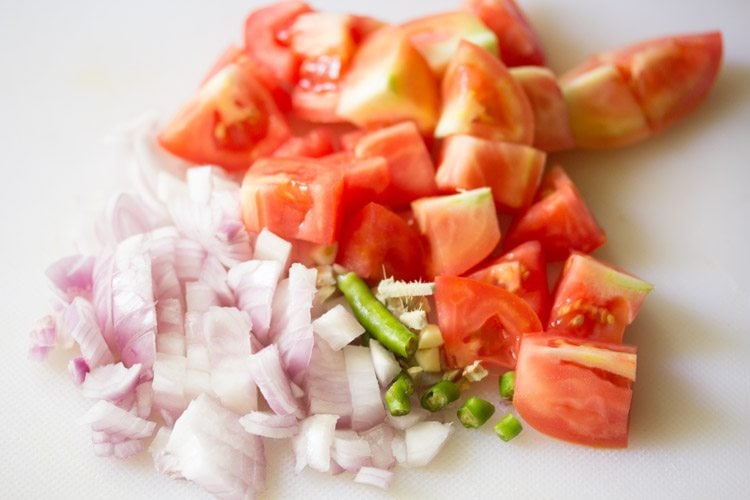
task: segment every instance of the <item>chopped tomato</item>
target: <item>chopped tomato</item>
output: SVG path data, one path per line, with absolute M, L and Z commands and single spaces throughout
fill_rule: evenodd
M 405 34 L 395 28 L 384 27 L 367 37 L 354 56 L 349 70 L 341 84 L 341 91 L 336 114 L 360 127 L 373 127 L 413 120 L 422 132 L 429 133 L 433 131 L 438 118 L 439 96 L 438 83 L 429 66 L 421 55 L 412 45 Z
M 574 250 L 589 253 L 605 243 L 606 237 L 589 210 L 574 184 L 560 166 L 554 166 L 546 174 L 540 187 L 537 201 L 515 220 L 509 229 L 505 246 L 512 247 L 529 240 L 537 240 L 541 243 L 548 261 L 563 260 Z
M 517 362 L 513 403 L 518 413 L 530 426 L 543 433 L 559 439 L 588 446 L 621 448 L 627 446 L 629 415 L 632 397 L 632 383 L 635 379 L 636 359 L 636 347 L 604 343 L 590 342 L 558 336 L 536 335 L 524 335 L 521 339 Z
M 542 322 L 546 322 L 549 313 L 550 301 L 546 265 L 541 246 L 538 241 L 529 241 L 520 245 L 469 275 L 470 278 L 475 279 L 504 288 L 524 299 L 532 308 Z
M 509 67 L 528 65 L 545 66 L 545 56 L 540 42 L 530 23 L 522 11 L 514 0 L 464 0 L 464 8 L 477 16 L 496 34 L 500 44 L 500 56 L 504 64 Z
M 500 60 L 487 51 L 469 42 L 462 40 L 450 61 L 442 81 L 442 91 L 443 101 L 439 121 L 435 131 L 435 137 L 444 137 L 454 134 L 466 134 L 491 139 L 531 145 L 534 135 L 534 118 L 531 106 L 523 90 Z
M 451 195 L 422 198 L 411 203 L 412 209 L 421 233 L 425 236 L 429 244 L 430 268 L 432 275 L 458 275 L 464 273 L 487 257 L 499 243 L 501 234 L 490 188 L 479 188 L 473 190 Z
M 586 255 L 573 253 L 566 262 L 560 278 L 550 316 L 549 327 L 567 336 L 620 344 L 626 326 L 633 322 L 646 296 L 653 288 L 650 284 Z
M 454 135 L 445 139 L 442 146 L 441 160 L 436 177 L 437 186 L 443 190 L 473 189 L 484 186 L 489 186 L 498 209 L 504 208 L 513 212 L 531 205 L 541 179 L 546 158 L 545 153 L 530 146 L 479 138 L 467 135 Z
M 547 68 L 535 66 L 525 66 L 510 68 L 510 73 L 523 89 L 532 107 L 534 116 L 534 146 L 548 152 L 569 150 L 575 147 L 575 141 L 572 132 L 566 103 L 556 77 L 552 71 Z
M 366 16 L 353 14 L 351 17 L 351 31 L 354 43 L 358 45 L 362 42 L 369 36 L 381 28 L 386 26 L 386 23 L 370 16 Z
M 457 49 L 461 40 L 466 40 L 485 49 L 496 57 L 498 53 L 498 40 L 495 34 L 479 19 L 471 13 L 463 11 L 457 11 L 436 14 L 412 20 L 401 25 L 400 29 L 408 35 L 409 39 L 416 49 L 420 52 L 437 76 L 442 76 L 451 58 Z
M 243 58 L 225 66 L 202 85 L 194 96 L 167 125 L 158 136 L 159 143 L 168 151 L 193 163 L 218 165 L 230 170 L 245 170 L 257 158 L 271 153 L 290 136 L 290 128 L 268 92 L 254 76 L 255 65 Z
M 415 280 L 423 278 L 424 257 L 419 233 L 398 215 L 380 204 L 369 203 L 351 217 L 347 219 L 342 228 L 339 240 L 339 245 L 336 261 L 347 269 L 355 272 L 365 280 L 376 281 L 385 277 L 391 277 L 401 280 Z
M 384 204 L 394 206 L 405 205 L 420 197 L 432 195 L 438 191 L 435 182 L 435 170 L 432 160 L 422 137 L 414 122 L 404 122 L 370 132 L 359 138 L 354 148 L 355 157 L 366 158 L 376 156 L 384 157 L 388 164 L 390 183 L 387 188 L 377 200 Z
M 538 318 L 529 305 L 521 298 L 502 288 L 469 278 L 445 276 L 437 276 L 435 280 L 435 301 L 438 323 L 443 336 L 445 359 L 448 366 L 456 368 L 464 367 L 478 360 L 488 367 L 498 369 L 513 369 L 516 364 L 519 341 L 524 334 L 540 331 L 542 327 Z
M 300 14 L 313 11 L 310 6 L 300 0 L 284 0 L 256 10 L 250 13 L 246 19 L 244 32 L 245 40 L 245 51 L 251 59 L 270 71 L 281 88 L 289 92 L 297 80 L 300 59 L 289 47 L 290 28 Z
M 273 152 L 273 156 L 280 157 L 298 157 L 302 156 L 310 158 L 318 158 L 332 154 L 335 150 L 335 137 L 329 129 L 322 127 L 317 127 L 302 135 L 290 137 Z
M 342 193 L 344 181 L 341 172 L 318 160 L 303 158 L 263 158 L 254 163 L 246 173 L 242 183 L 241 198 L 243 221 L 248 231 L 257 232 L 264 227 L 283 238 L 296 239 L 323 244 L 334 243 L 338 234 Z
M 378 156 L 373 156 L 365 158 L 357 158 L 352 152 L 341 152 L 320 159 L 325 163 L 339 169 L 343 176 L 344 182 L 341 205 L 341 210 L 343 215 L 355 213 L 370 202 L 378 199 L 388 186 L 390 182 L 390 177 L 388 163 L 384 157 Z

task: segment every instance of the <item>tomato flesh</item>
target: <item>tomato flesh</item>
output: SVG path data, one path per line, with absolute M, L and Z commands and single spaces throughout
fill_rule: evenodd
M 526 423 L 540 432 L 569 442 L 591 446 L 621 448 L 627 446 L 629 416 L 632 397 L 632 382 L 635 376 L 636 347 L 596 342 L 588 342 L 555 335 L 532 335 L 523 335 L 519 347 L 513 403 L 516 410 Z
M 490 368 L 497 369 L 513 369 L 516 363 L 519 341 L 525 333 L 541 331 L 541 323 L 532 309 L 524 300 L 503 288 L 465 277 L 439 276 L 435 278 L 435 301 L 438 323 L 443 336 L 445 360 L 449 367 L 460 368 L 477 361 Z

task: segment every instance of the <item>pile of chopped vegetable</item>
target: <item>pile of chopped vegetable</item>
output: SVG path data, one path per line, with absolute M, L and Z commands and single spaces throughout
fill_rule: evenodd
M 302 1 L 288 0 L 255 10 L 245 19 L 245 44 L 227 48 L 193 97 L 164 127 L 151 122 L 128 135 L 138 192 L 115 196 L 97 225 L 98 253 L 61 258 L 46 271 L 55 293 L 52 313 L 40 320 L 31 335 L 31 357 L 43 361 L 53 349 L 67 353 L 71 379 L 93 403 L 84 417 L 96 455 L 124 458 L 149 450 L 158 472 L 195 482 L 219 498 L 247 498 L 263 492 L 267 465 L 264 447 L 267 440 L 285 440 L 294 451 L 296 471 L 350 472 L 355 481 L 387 489 L 399 467 L 424 467 L 439 453 L 456 422 L 469 429 L 490 425 L 505 442 L 522 432 L 522 423 L 564 441 L 598 447 L 626 447 L 636 360 L 636 347 L 621 343 L 652 285 L 590 255 L 607 241 L 605 233 L 562 166 L 547 163 L 551 153 L 576 148 L 607 148 L 629 145 L 661 131 L 694 109 L 710 90 L 721 62 L 721 35 L 717 32 L 660 38 L 594 57 L 559 78 L 545 66 L 544 52 L 526 17 L 512 0 L 466 0 L 458 10 L 391 25 L 369 17 L 317 11 Z M 498 387 L 491 401 L 478 397 L 477 387 L 490 381 Z M 548 275 L 548 265 L 563 262 L 559 277 Z

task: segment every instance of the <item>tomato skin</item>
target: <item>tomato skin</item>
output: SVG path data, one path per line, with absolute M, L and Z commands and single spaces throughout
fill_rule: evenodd
M 329 129 L 322 127 L 317 127 L 302 135 L 290 137 L 275 150 L 272 156 L 281 157 L 297 157 L 320 158 L 334 153 L 336 148 L 334 135 Z
M 614 373 L 614 363 L 629 365 L 635 362 L 635 347 L 604 343 L 588 342 L 556 335 L 525 335 L 521 338 L 516 367 L 516 380 L 513 399 L 515 409 L 525 422 L 540 432 L 565 441 L 595 447 L 623 448 L 627 446 L 629 416 L 632 397 L 632 380 Z M 585 360 L 593 352 L 608 356 L 608 361 L 600 363 L 600 367 L 587 366 Z M 557 354 L 561 348 L 566 348 L 577 359 L 566 359 Z
M 374 156 L 363 158 L 356 157 L 352 152 L 345 151 L 324 157 L 320 160 L 333 167 L 339 169 L 343 176 L 344 182 L 341 204 L 341 214 L 353 214 L 372 201 L 379 199 L 390 183 L 390 174 L 387 160 L 380 156 Z
M 443 336 L 445 360 L 449 367 L 459 368 L 464 367 L 478 360 L 485 366 L 494 370 L 511 369 L 515 367 L 519 341 L 525 333 L 541 331 L 541 323 L 532 309 L 524 300 L 502 288 L 469 278 L 449 276 L 436 276 L 435 281 L 435 301 L 438 323 Z
M 545 55 L 541 44 L 529 21 L 514 0 L 466 0 L 462 3 L 464 8 L 478 17 L 496 34 L 500 43 L 500 56 L 504 64 L 509 67 L 529 65 L 545 66 L 546 62 Z
M 458 48 L 451 58 L 442 81 L 442 91 L 443 101 L 439 120 L 434 135 L 440 138 L 455 134 L 465 134 L 490 139 L 531 145 L 534 135 L 534 115 L 529 101 L 520 85 L 516 82 L 501 61 L 485 50 L 469 42 L 462 40 Z
M 538 241 L 528 241 L 513 249 L 470 274 L 471 278 L 504 288 L 524 299 L 533 309 L 543 324 L 547 322 L 550 306 L 550 296 L 547 276 L 546 263 L 541 245 Z
M 338 251 L 336 261 L 366 280 L 374 282 L 387 277 L 392 277 L 398 280 L 416 280 L 424 278 L 424 256 L 419 233 L 398 215 L 382 205 L 371 202 L 345 221 L 340 234 Z
M 320 244 L 331 244 L 337 239 L 340 222 L 341 197 L 344 183 L 341 172 L 318 160 L 303 158 L 269 158 L 257 160 L 246 173 L 242 183 L 241 200 L 243 221 L 248 231 L 257 233 L 264 227 L 285 239 L 297 239 Z
M 650 284 L 597 260 L 590 256 L 575 252 L 567 259 L 557 286 L 548 327 L 570 337 L 580 338 L 612 343 L 621 343 L 625 327 L 634 321 L 646 296 L 654 288 Z
M 196 93 L 158 135 L 159 144 L 170 152 L 195 164 L 215 164 L 230 170 L 241 171 L 247 169 L 256 158 L 270 154 L 291 135 L 289 126 L 266 89 L 255 77 L 255 64 L 245 59 L 241 58 L 220 69 L 200 87 Z
M 606 242 L 606 236 L 592 215 L 574 184 L 560 166 L 554 166 L 545 174 L 540 187 L 537 201 L 516 219 L 509 229 L 505 243 L 507 248 L 516 246 L 525 241 L 538 240 L 542 245 L 546 258 L 550 261 L 564 260 L 574 250 L 585 253 L 591 252 Z

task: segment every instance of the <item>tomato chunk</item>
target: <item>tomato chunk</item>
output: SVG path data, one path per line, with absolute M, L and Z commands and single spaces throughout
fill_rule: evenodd
M 416 229 L 395 213 L 383 206 L 375 203 L 369 203 L 347 220 L 342 227 L 336 261 L 366 280 L 376 281 L 385 277 L 393 277 L 400 280 L 415 280 L 423 278 L 424 256 L 420 236 Z
M 257 232 L 264 227 L 285 239 L 297 239 L 322 244 L 329 244 L 335 241 L 338 235 L 343 184 L 343 176 L 340 171 L 320 161 L 303 158 L 263 158 L 254 163 L 246 173 L 242 182 L 241 199 L 243 221 L 248 231 Z
M 620 344 L 626 326 L 633 322 L 646 296 L 652 289 L 652 285 L 599 261 L 592 257 L 578 253 L 573 253 L 566 262 L 557 286 L 548 327 L 568 336 Z
M 627 446 L 629 416 L 632 397 L 632 383 L 635 379 L 636 357 L 635 347 L 604 343 L 590 342 L 558 336 L 536 335 L 524 335 L 520 342 L 518 356 L 513 403 L 518 413 L 530 426 L 543 433 L 569 442 L 591 446 L 621 448 Z
M 302 135 L 290 137 L 273 152 L 273 156 L 282 157 L 298 157 L 302 156 L 310 158 L 317 158 L 332 154 L 336 148 L 334 135 L 329 129 L 321 127 L 317 127 Z
M 352 152 L 341 152 L 320 159 L 325 163 L 339 169 L 343 176 L 344 182 L 341 205 L 342 214 L 353 214 L 370 202 L 379 199 L 390 183 L 390 177 L 388 163 L 384 157 L 378 156 L 372 156 L 364 158 L 357 158 Z
M 445 360 L 448 366 L 458 368 L 466 366 L 477 360 L 489 368 L 498 369 L 510 369 L 515 368 L 519 341 L 525 333 L 541 331 L 541 323 L 532 309 L 524 300 L 503 288 L 469 278 L 445 276 L 437 276 L 435 280 L 435 300 L 438 323 L 443 336 Z
M 158 140 L 162 147 L 174 154 L 196 164 L 215 164 L 230 170 L 245 170 L 257 158 L 271 153 L 290 136 L 289 126 L 275 104 L 269 93 L 254 76 L 255 64 L 244 59 L 240 59 L 221 68 L 201 86 L 196 94 L 159 133 Z
M 574 250 L 586 253 L 591 252 L 605 243 L 606 237 L 586 205 L 576 187 L 561 167 L 555 166 L 548 171 L 540 185 L 538 200 L 513 222 L 508 232 L 505 246 L 512 247 L 529 240 L 537 240 L 542 244 L 547 260 L 563 260 Z
M 529 241 L 522 244 L 494 260 L 473 273 L 468 277 L 504 288 L 524 299 L 532 308 L 543 323 L 547 321 L 550 305 L 550 298 L 545 258 L 539 241 Z

